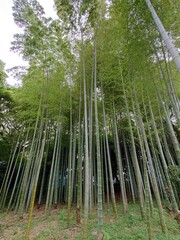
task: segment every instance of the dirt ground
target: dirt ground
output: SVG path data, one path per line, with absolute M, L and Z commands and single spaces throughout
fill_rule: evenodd
M 30 237 L 29 237 L 31 240 L 36 239 L 36 240 L 41 239 L 66 239 L 75 240 L 78 233 L 80 234 L 81 230 L 81 228 L 80 228 L 74 224 L 68 229 L 66 227 L 66 222 L 62 220 L 64 219 L 59 220 L 59 215 L 61 210 L 54 209 L 49 216 L 45 215 L 44 210 L 45 209 L 36 209 L 33 214 L 33 217 L 31 225 Z M 18 240 L 25 239 L 26 229 L 27 231 L 28 218 L 28 214 L 24 214 L 24 215 L 20 217 L 12 212 L 11 212 L 6 215 L 4 214 L 0 214 L 0 240 Z M 66 214 L 64 209 L 63 211 L 63 215 Z
M 59 207 L 56 209 L 52 209 L 49 214 L 45 214 L 45 210 L 44 207 L 39 209 L 34 208 L 29 237 L 30 240 L 63 240 L 67 239 L 70 240 L 83 240 L 84 226 L 82 219 L 79 225 L 76 224 L 76 208 L 72 206 L 71 213 L 71 219 L 69 227 L 67 229 L 67 211 L 64 205 Z M 119 208 L 118 217 L 114 218 L 114 213 L 112 209 L 104 208 L 103 221 L 103 232 L 104 236 L 103 240 L 148 240 L 146 221 L 142 219 L 139 210 L 139 205 L 129 205 L 129 210 L 127 214 L 123 214 L 120 206 Z M 28 222 L 28 213 L 21 216 L 16 215 L 11 210 L 8 214 L 0 213 L 0 240 L 25 240 Z M 168 233 L 168 239 L 161 231 L 158 209 L 156 207 L 151 218 L 151 223 L 153 240 L 179 240 L 179 225 L 172 214 L 164 212 Z M 97 209 L 94 209 L 89 215 L 87 230 L 88 240 L 97 240 L 98 225 L 97 216 Z

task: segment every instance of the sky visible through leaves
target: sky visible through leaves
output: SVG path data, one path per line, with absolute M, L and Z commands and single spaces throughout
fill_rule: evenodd
M 5 69 L 9 69 L 15 66 L 24 66 L 28 64 L 22 60 L 21 56 L 11 51 L 10 52 L 11 44 L 12 40 L 13 42 L 13 35 L 17 33 L 20 33 L 21 31 L 16 25 L 14 22 L 12 14 L 12 9 L 13 1 L 11 0 L 1 0 L 0 3 L 0 28 L 1 32 L 0 43 L 0 59 L 6 64 Z M 56 18 L 56 14 L 53 7 L 55 1 L 51 0 L 39 0 L 39 2 L 43 7 L 45 11 L 47 17 L 49 17 Z M 9 75 L 8 74 L 7 82 L 8 84 L 13 85 L 17 84 L 17 82 Z

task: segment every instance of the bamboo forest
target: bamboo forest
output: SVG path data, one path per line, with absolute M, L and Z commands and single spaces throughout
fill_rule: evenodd
M 5 63 L 0 59 L 0 239 L 55 239 L 112 240 L 121 239 L 176 240 L 180 239 L 180 143 L 180 0 L 54 0 L 54 8 L 58 18 L 47 17 L 38 0 L 13 0 L 13 19 L 21 31 L 14 35 L 11 44 L 11 51 L 20 55 L 29 64 L 25 67 L 17 66 L 5 71 Z M 5 81 L 9 75 L 20 82 L 18 86 L 9 86 Z

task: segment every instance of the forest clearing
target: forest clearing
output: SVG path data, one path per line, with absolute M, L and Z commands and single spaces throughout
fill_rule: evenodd
M 47 17 L 43 8 L 37 0 L 14 0 L 12 9 L 14 21 L 21 31 L 14 36 L 11 46 L 12 51 L 19 54 L 29 64 L 25 66 L 15 66 L 9 70 L 5 70 L 5 63 L 0 60 L 0 239 L 80 239 L 86 240 L 94 239 L 103 240 L 126 239 L 171 240 L 179 239 L 180 201 L 180 57 L 179 53 L 180 45 L 180 1 L 172 0 L 68 0 L 54 0 L 54 7 L 58 18 Z M 16 86 L 10 86 L 5 82 L 9 74 L 20 83 Z

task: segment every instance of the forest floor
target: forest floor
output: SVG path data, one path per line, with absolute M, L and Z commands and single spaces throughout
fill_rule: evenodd
M 81 240 L 83 233 L 83 225 L 76 225 L 76 209 L 72 207 L 71 216 L 71 223 L 69 228 L 67 228 L 67 214 L 65 206 L 61 206 L 57 209 L 53 209 L 50 214 L 51 215 L 46 216 L 43 208 L 34 210 L 32 222 L 31 227 L 30 239 L 39 240 L 48 240 L 53 239 L 62 240 L 66 239 L 73 240 Z M 140 215 L 139 206 L 137 205 L 130 204 L 128 208 L 128 214 L 122 214 L 122 208 L 118 206 L 119 211 L 119 215 L 117 219 L 114 218 L 112 209 L 108 210 L 106 205 L 105 209 L 103 221 L 103 228 L 104 240 L 114 240 L 118 239 L 125 240 L 144 240 L 148 239 L 147 235 L 146 224 L 142 219 Z M 12 212 L 7 213 L 9 214 L 0 213 L 0 240 L 21 240 L 25 239 L 25 235 L 27 227 L 28 215 L 24 215 L 23 218 L 20 218 Z M 164 211 L 164 214 L 167 225 L 168 231 L 168 235 L 166 238 L 161 231 L 160 223 L 158 211 L 155 207 L 151 219 L 153 240 L 180 240 L 180 227 L 173 215 Z M 97 214 L 95 208 L 92 213 L 89 214 L 88 233 L 88 240 L 93 240 L 97 239 Z

